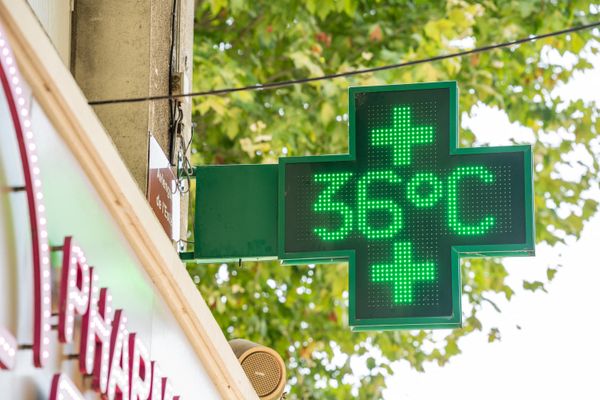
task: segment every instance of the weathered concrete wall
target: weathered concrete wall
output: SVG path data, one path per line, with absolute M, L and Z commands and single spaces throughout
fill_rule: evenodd
M 148 92 L 150 73 L 150 36 L 151 8 L 149 2 L 144 0 L 133 1 L 127 0 L 78 0 L 75 5 L 73 24 L 73 75 L 89 100 L 111 99 L 146 96 Z M 147 142 L 148 124 L 148 103 L 143 103 L 120 104 L 95 106 L 95 110 L 140 187 L 145 191 L 146 185 L 148 146 Z
M 149 96 L 168 94 L 169 88 L 168 70 L 169 66 L 172 5 L 173 1 L 155 0 L 148 1 L 151 9 L 150 22 L 150 33 L 149 37 L 152 44 L 149 55 L 150 78 L 149 83 Z M 148 129 L 155 137 L 167 155 L 169 150 L 170 141 L 168 135 L 162 134 L 169 131 L 169 113 L 168 100 L 160 100 L 148 103 L 150 116 Z
M 168 94 L 169 88 L 169 65 L 173 0 L 76 0 L 73 21 L 73 48 L 72 71 L 80 86 L 89 100 L 117 99 Z M 169 102 L 165 100 L 147 102 L 98 105 L 94 108 L 142 191 L 146 192 L 148 159 L 148 134 L 154 135 L 168 156 L 170 149 L 169 118 Z M 191 70 L 193 30 L 193 0 L 178 0 L 178 17 L 176 21 L 176 59 L 172 65 L 187 74 L 187 81 L 191 81 Z M 189 137 L 191 118 L 190 105 L 188 100 L 184 106 L 184 136 Z M 188 200 L 182 199 L 184 205 Z

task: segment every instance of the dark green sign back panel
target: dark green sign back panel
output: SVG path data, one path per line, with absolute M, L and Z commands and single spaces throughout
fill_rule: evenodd
M 533 249 L 531 182 L 531 151 L 528 146 L 456 150 L 457 126 L 457 95 L 455 82 L 431 84 L 357 88 L 350 89 L 350 155 L 282 159 L 280 173 L 280 228 L 284 233 L 280 238 L 280 258 L 311 262 L 334 256 L 350 259 L 350 320 L 355 329 L 381 329 L 405 327 L 459 326 L 461 321 L 460 302 L 459 255 L 530 254 Z
M 226 165 L 224 166 L 204 166 L 195 168 L 196 190 L 195 221 L 194 225 L 195 233 L 194 259 L 199 262 L 216 262 L 274 258 L 277 254 L 277 204 L 276 199 L 278 195 L 278 165 Z

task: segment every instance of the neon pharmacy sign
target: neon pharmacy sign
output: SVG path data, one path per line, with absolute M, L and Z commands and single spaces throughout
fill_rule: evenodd
M 125 310 L 114 308 L 110 289 L 98 286 L 98 274 L 88 263 L 83 251 L 71 237 L 66 237 L 62 246 L 54 250 L 63 252 L 62 262 L 57 330 L 59 342 L 65 344 L 74 343 L 75 317 L 81 317 L 79 352 L 79 370 L 83 375 L 92 377 L 92 388 L 107 399 L 158 400 L 173 400 L 181 398 L 175 395 L 168 379 L 162 372 L 157 362 L 150 359 L 148 351 L 137 334 L 128 330 Z M 0 30 L 0 77 L 17 137 L 24 175 L 32 243 L 34 302 L 33 365 L 39 368 L 45 367 L 49 358 L 52 304 L 50 248 L 48 238 L 39 163 L 29 115 L 30 106 L 25 86 L 15 64 L 15 60 L 4 34 Z M 0 327 L 0 369 L 9 370 L 14 368 L 19 347 L 16 339 L 6 328 Z M 51 381 L 50 400 L 66 399 L 79 400 L 85 398 L 65 374 L 56 374 Z
M 193 259 L 199 260 L 220 258 L 211 250 L 219 247 L 208 241 L 224 237 L 223 248 L 231 247 L 231 235 L 218 231 L 218 225 L 237 227 L 245 224 L 227 219 L 228 213 L 214 204 L 216 198 L 226 198 L 216 176 L 230 174 L 228 182 L 236 182 L 236 193 L 243 192 L 236 174 L 243 175 L 254 185 L 276 193 L 278 197 L 265 206 L 253 203 L 257 213 L 263 208 L 277 210 L 272 231 L 277 243 L 269 243 L 268 236 L 246 240 L 250 243 L 266 243 L 259 256 L 275 256 L 287 264 L 326 263 L 348 261 L 350 266 L 349 300 L 350 326 L 355 330 L 373 330 L 459 327 L 462 321 L 461 304 L 460 257 L 533 255 L 533 233 L 532 158 L 530 146 L 483 148 L 458 148 L 458 93 L 456 82 L 349 88 L 350 154 L 340 155 L 280 158 L 278 166 L 237 166 L 197 168 L 196 248 Z M 252 168 L 273 171 L 273 184 L 262 178 Z M 238 220 L 244 217 L 235 208 L 243 209 L 243 205 L 237 203 L 231 213 Z M 240 246 L 242 257 L 255 254 Z M 212 223 L 210 213 L 219 215 L 222 220 Z M 269 213 L 263 212 L 261 221 L 267 220 Z

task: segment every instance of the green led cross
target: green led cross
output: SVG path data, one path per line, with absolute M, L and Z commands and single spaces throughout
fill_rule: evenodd
M 338 262 L 349 259 L 349 322 L 354 330 L 403 329 L 461 326 L 460 257 L 530 255 L 533 249 L 531 170 L 531 146 L 516 146 L 500 148 L 458 148 L 458 92 L 455 82 L 350 88 L 349 116 L 349 155 L 280 158 L 279 182 L 280 198 L 278 220 L 280 257 L 286 264 Z
M 348 313 L 348 324 L 355 330 L 454 328 L 461 325 L 461 257 L 532 255 L 534 247 L 531 147 L 458 148 L 458 89 L 455 82 L 349 88 L 349 150 L 347 154 L 279 158 L 279 165 L 241 165 L 196 167 L 196 221 L 193 259 L 202 262 L 218 262 L 277 258 L 284 264 L 317 264 L 349 262 Z M 323 295 L 309 291 L 312 281 L 325 274 L 299 268 L 306 279 L 293 281 L 307 289 L 300 296 Z M 316 125 L 315 129 L 324 138 L 331 134 Z
M 430 282 L 436 279 L 437 268 L 434 262 L 424 262 L 418 263 L 414 261 L 413 256 L 412 244 L 408 242 L 398 242 L 394 244 L 394 261 L 390 264 L 378 264 L 373 266 L 371 273 L 373 282 L 391 282 L 393 285 L 393 299 L 396 304 L 411 304 L 414 300 L 414 285 L 418 282 Z
M 411 162 L 411 154 L 413 147 L 418 144 L 425 144 L 432 143 L 434 138 L 434 131 L 432 126 L 418 126 L 413 123 L 412 112 L 411 108 L 406 106 L 402 106 L 393 108 L 393 123 L 391 127 L 377 129 L 373 130 L 372 140 L 374 145 L 379 146 L 391 146 L 393 149 L 393 161 L 394 165 L 409 165 Z

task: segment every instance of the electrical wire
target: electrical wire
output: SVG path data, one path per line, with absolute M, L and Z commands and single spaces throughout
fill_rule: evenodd
M 100 100 L 90 101 L 88 104 L 95 106 L 100 105 L 141 102 L 171 99 L 176 98 L 195 97 L 216 95 L 220 95 L 244 91 L 257 91 L 284 87 L 318 81 L 327 80 L 375 72 L 406 67 L 425 63 L 432 62 L 495 50 L 509 47 L 550 37 L 558 36 L 579 31 L 586 30 L 600 26 L 600 21 L 588 24 L 576 26 L 561 30 L 539 35 L 532 35 L 512 41 L 489 45 L 468 50 L 400 63 L 392 64 L 376 67 L 343 72 L 314 77 L 260 84 L 238 87 L 226 88 L 173 95 L 151 96 L 131 98 Z
M 175 115 L 177 107 L 176 101 L 173 97 L 173 61 L 174 55 L 176 30 L 175 29 L 177 9 L 177 0 L 173 0 L 172 6 L 171 25 L 171 33 L 169 54 L 168 73 L 169 113 L 169 162 L 172 164 L 175 145 L 175 137 L 177 128 L 175 124 Z

